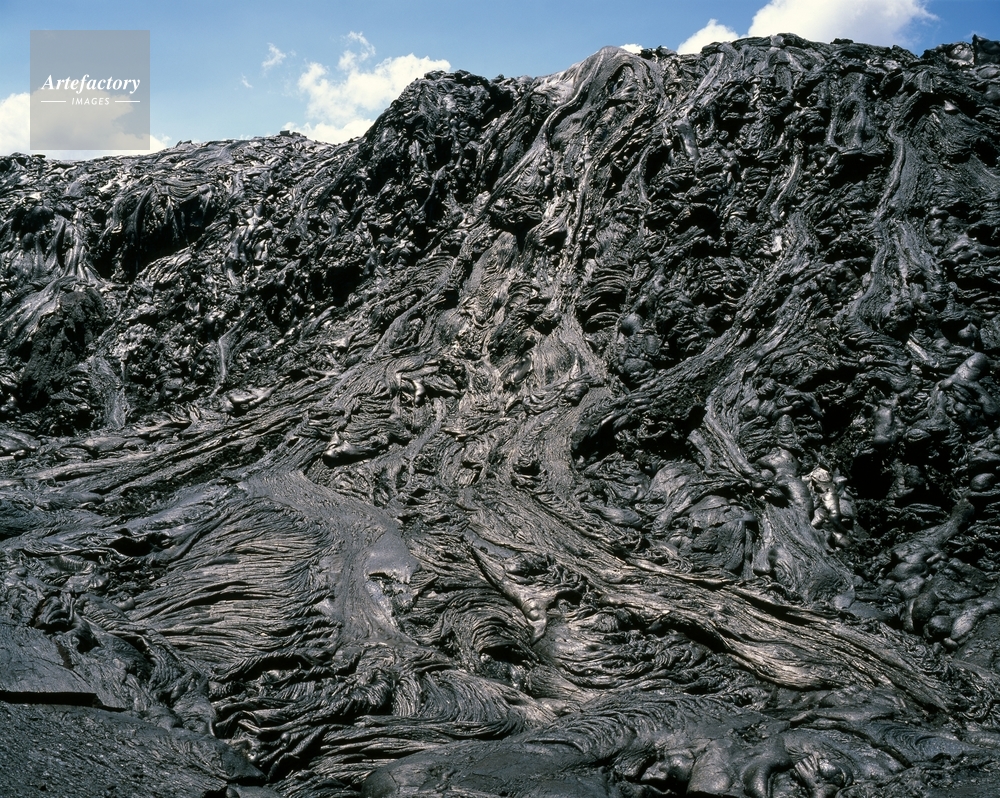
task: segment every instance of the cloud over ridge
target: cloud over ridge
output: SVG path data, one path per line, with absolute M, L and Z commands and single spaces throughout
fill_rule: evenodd
M 385 59 L 368 68 L 366 63 L 375 57 L 375 49 L 362 34 L 352 31 L 347 37 L 348 45 L 338 62 L 339 76 L 332 75 L 329 68 L 317 62 L 310 62 L 296 84 L 307 100 L 307 117 L 313 121 L 301 127 L 288 123 L 284 128 L 297 130 L 315 139 L 332 143 L 339 143 L 363 134 L 373 123 L 375 115 L 387 106 L 414 80 L 431 71 L 451 69 L 448 60 L 436 60 L 412 54 Z
M 926 8 L 926 0 L 826 0 L 820 3 L 813 0 L 771 0 L 756 12 L 746 36 L 767 36 L 779 33 L 794 33 L 808 39 L 819 41 L 830 41 L 835 38 L 848 38 L 869 44 L 882 45 L 905 44 L 907 30 L 915 23 L 936 19 Z M 736 31 L 714 19 L 679 45 L 678 53 L 695 53 L 709 43 L 740 38 Z

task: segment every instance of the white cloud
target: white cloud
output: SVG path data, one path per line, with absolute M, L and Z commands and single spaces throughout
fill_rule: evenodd
M 315 124 L 308 123 L 300 125 L 290 122 L 283 127 L 284 130 L 293 130 L 301 133 L 315 140 L 331 143 L 341 143 L 360 136 L 364 135 L 373 123 L 375 119 L 359 118 L 348 121 L 343 125 L 338 125 L 319 122 Z
M 28 92 L 10 95 L 0 102 L 0 155 L 6 155 L 16 152 L 28 153 L 30 138 L 30 96 Z
M 683 54 L 700 52 L 703 47 L 715 42 L 730 41 L 740 37 L 735 30 L 719 23 L 714 17 L 703 27 L 679 45 L 678 52 Z
M 241 84 L 246 88 L 251 89 L 254 87 L 249 82 L 244 73 L 241 77 Z
M 149 149 L 91 150 L 30 150 L 30 95 L 26 93 L 12 94 L 0 102 L 0 155 L 7 155 L 17 152 L 28 154 L 41 153 L 50 158 L 62 160 L 77 160 L 98 158 L 108 155 L 139 154 L 158 151 L 168 147 L 169 136 L 158 137 L 149 135 Z M 136 138 L 136 147 L 142 143 Z M 123 139 L 122 144 L 128 144 L 127 139 Z
M 173 146 L 168 143 L 170 140 L 170 136 L 164 135 L 162 139 L 150 134 L 150 152 L 159 151 L 167 148 Z
M 926 0 L 823 0 L 771 0 L 755 13 L 747 36 L 767 36 L 779 33 L 793 33 L 814 41 L 830 41 L 835 38 L 848 38 L 861 42 L 878 45 L 907 44 L 907 30 L 915 23 L 937 19 L 926 9 Z M 714 41 L 726 41 L 740 38 L 739 33 L 713 20 L 680 45 L 678 51 L 682 53 L 698 52 L 703 46 Z
M 633 44 L 624 44 L 619 46 L 619 48 L 627 51 L 634 54 L 639 54 L 643 48 L 638 44 Z
M 281 64 L 287 56 L 287 54 L 283 52 L 273 44 L 269 42 L 268 47 L 268 56 L 262 63 L 262 67 L 265 72 L 274 67 Z
M 332 143 L 339 143 L 363 134 L 371 125 L 375 115 L 387 106 L 414 80 L 431 71 L 451 69 L 448 61 L 418 57 L 412 54 L 386 59 L 365 70 L 364 64 L 375 55 L 375 48 L 359 33 L 352 32 L 347 38 L 349 45 L 338 61 L 339 76 L 331 78 L 330 69 L 319 63 L 309 63 L 299 78 L 297 86 L 307 99 L 307 116 L 311 121 L 304 125 L 286 124 L 285 129 L 297 130 L 315 139 Z
M 367 60 L 375 55 L 375 49 L 365 37 L 362 33 L 351 31 L 346 38 L 351 44 L 358 45 L 354 51 L 350 47 L 343 52 L 338 62 L 338 68 L 343 71 L 349 71 L 357 67 L 357 65 Z
M 923 0 L 837 0 L 818 3 L 813 0 L 772 0 L 755 14 L 749 32 L 750 36 L 766 36 L 778 33 L 791 32 L 811 40 L 829 41 L 835 38 L 848 38 L 869 44 L 890 45 L 906 42 L 905 31 L 914 22 L 936 19 L 926 8 Z

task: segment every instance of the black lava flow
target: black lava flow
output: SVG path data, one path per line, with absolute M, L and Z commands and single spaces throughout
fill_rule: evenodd
M 564 72 L 539 79 L 432 73 L 411 85 L 362 138 L 334 147 L 294 135 L 178 146 L 147 156 L 62 162 L 16 154 L 0 162 L 0 794 L 17 797 L 324 798 L 411 796 L 838 798 L 1000 795 L 1000 43 L 979 39 L 915 54 L 839 40 L 827 46 L 786 35 L 708 46 L 698 55 L 607 48 Z

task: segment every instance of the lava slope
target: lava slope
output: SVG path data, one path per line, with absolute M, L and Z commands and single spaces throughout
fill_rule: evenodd
M 994 796 L 1000 793 L 1000 438 L 1000 44 L 981 39 L 924 53 L 781 36 L 708 46 L 698 55 L 607 48 L 561 74 L 535 79 L 433 73 L 411 85 L 364 137 L 336 147 L 293 136 L 178 146 L 149 156 L 68 163 L 21 155 L 0 158 L 0 778 L 3 795 L 255 797 L 396 796 L 860 798 L 864 796 Z

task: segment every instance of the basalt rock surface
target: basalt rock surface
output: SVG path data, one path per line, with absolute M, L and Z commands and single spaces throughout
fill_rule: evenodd
M 1000 44 L 979 39 L 916 55 L 841 41 L 825 46 L 787 35 L 711 46 L 698 55 L 608 48 L 563 73 L 532 80 L 435 73 L 411 85 L 362 139 L 331 147 L 297 136 L 180 146 L 149 156 L 63 163 L 19 155 L 0 159 L 0 788 L 5 796 L 504 796 L 805 798 L 1000 795 L 1000 385 Z

